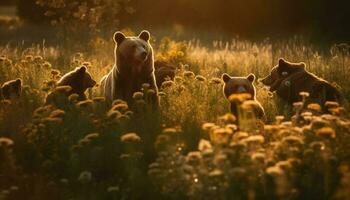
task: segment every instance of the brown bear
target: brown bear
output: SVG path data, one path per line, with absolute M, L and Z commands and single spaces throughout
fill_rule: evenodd
M 154 62 L 155 72 L 155 76 L 158 89 L 159 88 L 161 88 L 162 83 L 168 79 L 173 80 L 175 76 L 176 70 L 175 64 L 174 66 L 173 64 L 163 61 L 156 61 Z
M 299 63 L 295 63 L 289 62 L 282 58 L 279 61 L 278 65 L 273 68 L 270 74 L 261 80 L 264 85 L 269 86 L 271 92 L 276 92 L 277 95 L 285 101 L 291 104 L 302 100 L 302 97 L 300 96 L 300 92 L 309 92 L 309 102 L 314 102 L 318 103 L 323 106 L 326 101 L 336 101 L 340 103 L 343 101 L 343 96 L 339 90 L 328 82 L 307 71 L 305 68 L 305 63 L 301 62 Z
M 223 90 L 223 92 L 225 96 L 230 102 L 230 107 L 231 113 L 235 115 L 239 120 L 240 116 L 240 115 L 244 114 L 239 112 L 245 112 L 241 108 L 245 101 L 255 102 L 253 108 L 254 114 L 257 119 L 265 120 L 265 113 L 263 108 L 260 103 L 256 100 L 256 90 L 253 84 L 253 83 L 255 79 L 255 75 L 254 74 L 250 74 L 246 77 L 232 77 L 225 73 L 222 76 L 222 80 L 224 81 Z M 236 101 L 237 100 L 231 99 L 237 96 L 241 96 L 239 95 L 246 96 L 242 94 L 248 94 L 244 99 Z
M 72 94 L 78 94 L 78 98 L 77 100 L 81 101 L 86 99 L 85 91 L 89 88 L 95 87 L 96 83 L 97 82 L 93 80 L 90 74 L 87 70 L 85 66 L 81 66 L 70 72 L 61 77 L 59 81 L 57 82 L 57 86 L 70 86 L 70 90 L 65 92 L 64 95 L 67 97 Z M 54 91 L 49 94 L 46 100 L 46 103 L 50 103 L 50 104 L 55 101 L 56 92 Z
M 11 80 L 4 83 L 3 84 L 1 87 L 0 94 L 0 99 L 17 99 L 21 96 L 22 88 L 22 83 L 21 79 L 14 79 L 16 80 Z
M 123 33 L 118 31 L 114 35 L 114 40 L 116 45 L 115 50 L 115 64 L 109 73 L 101 79 L 101 86 L 102 92 L 108 102 L 112 102 L 117 99 L 125 100 L 128 104 L 132 103 L 132 98 L 134 93 L 141 90 L 142 84 L 147 83 L 154 92 L 154 97 L 151 98 L 154 105 L 158 105 L 158 86 L 157 88 L 154 72 L 154 63 L 153 48 L 149 42 L 150 38 L 150 33 L 144 30 L 137 37 L 126 37 Z

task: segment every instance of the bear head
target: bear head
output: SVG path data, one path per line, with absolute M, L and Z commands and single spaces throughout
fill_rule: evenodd
M 147 73 L 148 74 L 154 71 L 153 63 L 151 65 L 148 63 L 153 62 L 153 49 L 149 42 L 150 38 L 150 33 L 144 29 L 138 36 L 130 37 L 126 37 L 123 33 L 119 31 L 115 33 L 113 38 L 116 44 L 115 50 L 115 54 L 117 65 L 118 70 L 120 73 L 133 74 Z
M 222 79 L 224 82 L 223 91 L 226 98 L 229 99 L 230 96 L 234 94 L 240 94 L 247 93 L 251 95 L 251 99 L 254 100 L 255 98 L 256 90 L 253 84 L 254 80 L 255 80 L 255 76 L 254 74 L 250 74 L 246 77 L 232 77 L 225 73 L 222 75 Z
M 81 95 L 86 91 L 86 89 L 94 87 L 96 85 L 96 81 L 92 79 L 91 75 L 90 74 L 87 70 L 85 66 L 81 66 L 70 72 L 66 74 L 59 80 L 57 85 L 60 86 L 69 86 L 72 88 L 71 93 L 75 93 Z
M 11 80 L 7 82 L 4 83 L 1 88 L 1 93 L 3 98 L 6 99 L 19 98 L 21 94 L 22 90 L 22 83 L 21 79 L 17 79 L 15 80 Z
M 269 75 L 260 80 L 263 84 L 270 87 L 270 91 L 272 92 L 276 91 L 284 80 L 292 75 L 296 73 L 303 72 L 305 71 L 305 63 L 301 62 L 302 63 L 295 63 L 289 62 L 282 58 L 280 58 L 279 61 L 278 65 L 272 68 L 272 69 Z

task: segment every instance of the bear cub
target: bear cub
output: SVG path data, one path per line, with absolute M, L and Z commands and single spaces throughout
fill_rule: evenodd
M 72 94 L 76 94 L 78 95 L 78 99 L 76 99 L 80 101 L 88 99 L 86 98 L 85 92 L 88 88 L 92 88 L 96 85 L 96 81 L 92 78 L 90 74 L 87 70 L 85 66 L 81 66 L 70 72 L 69 72 L 60 78 L 60 79 L 57 83 L 58 88 L 61 86 L 69 86 L 71 90 L 65 90 L 63 95 L 67 97 Z M 46 99 L 46 103 L 53 104 L 57 99 L 59 91 L 56 89 L 48 95 Z
M 260 103 L 256 100 L 256 90 L 253 84 L 253 83 L 255 79 L 255 75 L 254 74 L 250 74 L 246 77 L 233 77 L 229 76 L 226 72 L 222 76 L 222 80 L 224 81 L 223 90 L 223 92 L 225 96 L 230 102 L 230 107 L 231 113 L 235 115 L 239 119 L 242 114 L 244 113 L 240 113 L 245 111 L 240 108 L 240 107 L 246 103 L 250 105 L 250 109 L 252 110 L 254 114 L 257 119 L 265 120 L 265 113 L 263 108 Z M 248 94 L 247 98 L 243 100 L 243 102 L 236 101 L 232 100 L 232 97 L 240 94 Z
M 318 103 L 323 107 L 326 101 L 336 101 L 342 104 L 343 96 L 339 90 L 331 84 L 325 80 L 324 80 L 309 72 L 305 68 L 305 63 L 301 62 L 299 63 L 295 63 L 289 62 L 282 58 L 280 58 L 278 64 L 271 71 L 271 73 L 261 80 L 263 84 L 270 87 L 270 91 L 275 93 L 282 99 L 291 105 L 295 102 L 301 101 L 303 97 L 299 96 L 300 92 L 308 92 L 309 96 L 308 101 Z
M 2 84 L 0 91 L 0 99 L 7 99 L 5 100 L 17 99 L 21 96 L 22 90 L 22 83 L 21 79 L 14 79 L 16 80 L 11 80 L 6 82 Z
M 162 83 L 167 80 L 173 80 L 175 76 L 176 72 L 176 66 L 173 64 L 168 62 L 162 61 L 156 61 L 154 62 L 155 72 L 155 76 L 158 89 L 159 88 L 161 88 Z

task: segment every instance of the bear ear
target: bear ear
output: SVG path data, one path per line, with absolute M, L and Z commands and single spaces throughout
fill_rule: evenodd
M 247 80 L 251 81 L 249 82 L 254 82 L 255 78 L 256 78 L 254 74 L 250 73 L 252 74 L 250 74 L 247 76 Z
M 118 31 L 116 33 L 115 31 L 113 38 L 116 44 L 120 44 L 126 37 L 122 32 Z
M 79 73 L 84 74 L 86 71 L 86 67 L 84 66 L 82 66 L 76 69 L 78 70 L 75 70 Z
M 16 79 L 15 83 L 19 85 L 23 82 L 22 81 L 19 77 L 18 79 Z
M 280 58 L 279 61 L 279 65 L 283 65 L 286 64 L 286 60 L 284 58 Z
M 149 31 L 145 30 L 141 31 L 141 32 L 138 37 L 147 42 L 148 42 L 150 38 L 150 34 Z
M 303 62 L 301 62 L 299 66 L 304 69 L 306 66 L 307 65 Z
M 226 83 L 232 78 L 226 73 L 225 72 L 222 76 L 222 80 Z

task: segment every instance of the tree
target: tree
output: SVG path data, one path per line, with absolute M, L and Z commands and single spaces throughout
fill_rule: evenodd
M 72 38 L 78 40 L 87 39 L 81 36 L 85 36 L 88 38 L 96 34 L 107 30 L 107 33 L 110 34 L 108 31 L 114 31 L 119 24 L 119 19 L 121 15 L 133 13 L 134 11 L 129 5 L 129 0 L 82 0 L 78 1 L 64 0 L 37 0 L 36 3 L 40 6 L 46 9 L 45 15 L 50 21 L 51 25 L 55 26 L 60 28 L 63 38 Z

